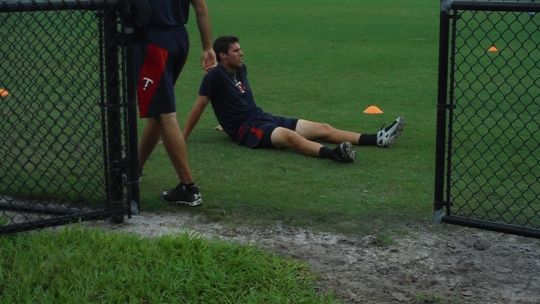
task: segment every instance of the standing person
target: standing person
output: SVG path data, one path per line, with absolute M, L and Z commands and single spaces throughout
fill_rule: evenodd
M 205 75 L 199 90 L 199 95 L 186 121 L 183 136 L 187 139 L 210 100 L 215 114 L 221 126 L 231 139 L 239 144 L 253 148 L 289 148 L 306 155 L 335 160 L 339 162 L 353 162 L 355 158 L 355 152 L 352 147 L 352 143 L 360 146 L 369 145 L 384 147 L 390 147 L 400 135 L 404 127 L 404 118 L 398 117 L 388 128 L 383 128 L 374 134 L 365 134 L 337 129 L 328 124 L 299 119 L 276 116 L 265 112 L 255 104 L 254 98 L 247 77 L 247 69 L 242 60 L 244 54 L 240 46 L 238 37 L 233 36 L 225 36 L 217 38 L 213 46 L 219 64 Z M 330 149 L 317 141 L 322 141 L 337 144 L 336 148 Z
M 194 206 L 200 205 L 202 201 L 198 187 L 194 184 L 188 160 L 185 142 L 177 120 L 174 91 L 175 84 L 186 61 L 189 49 L 188 35 L 185 26 L 188 20 L 190 3 L 194 8 L 203 49 L 201 61 L 203 70 L 207 70 L 216 64 L 216 57 L 212 47 L 211 31 L 208 10 L 205 0 L 153 0 L 149 2 L 151 9 L 151 16 L 146 28 L 147 39 L 136 47 L 137 69 L 137 96 L 140 117 L 148 119 L 140 141 L 139 152 L 139 163 L 141 170 L 161 137 L 162 141 L 180 181 L 176 187 L 170 190 L 163 191 L 159 197 L 168 202 Z

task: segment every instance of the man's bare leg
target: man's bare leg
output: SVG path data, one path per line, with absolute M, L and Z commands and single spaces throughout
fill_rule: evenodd
M 350 142 L 354 144 L 358 144 L 361 133 L 354 132 L 337 129 L 330 125 L 325 123 L 314 122 L 302 119 L 299 119 L 295 131 L 299 134 L 307 139 L 312 140 L 319 140 L 327 142 L 336 144 L 342 142 Z
M 274 129 L 271 135 L 271 141 L 273 145 L 279 148 L 289 148 L 294 150 L 305 155 L 314 156 L 319 156 L 319 151 L 323 145 L 317 142 L 312 141 L 307 139 L 296 132 L 282 127 L 278 127 Z
M 188 161 L 186 144 L 182 133 L 179 126 L 175 112 L 171 113 L 161 114 L 158 120 L 156 120 L 158 129 L 165 148 L 176 172 L 179 177 L 181 182 L 185 184 L 189 184 L 193 182 L 192 176 Z M 159 136 L 156 141 L 159 140 Z
M 335 149 L 331 149 L 317 142 L 306 139 L 298 133 L 286 128 L 278 127 L 274 129 L 271 135 L 271 142 L 276 147 L 289 148 L 305 155 L 317 157 L 333 159 L 333 160 L 341 162 L 353 162 L 355 159 L 355 152 L 352 148 L 350 142 L 342 142 Z
M 403 117 L 397 117 L 388 127 L 380 129 L 375 134 L 364 134 L 348 131 L 338 129 L 328 124 L 315 122 L 299 119 L 295 131 L 310 140 L 320 140 L 331 143 L 337 143 L 347 141 L 357 145 L 369 145 L 383 147 L 388 147 L 392 145 L 401 134 L 405 125 L 405 121 Z
M 159 130 L 157 122 L 157 118 L 151 117 L 147 119 L 146 127 L 145 126 L 141 140 L 139 144 L 139 167 L 142 172 L 142 170 L 144 165 L 151 154 L 160 138 Z
M 160 198 L 170 203 L 180 204 L 190 206 L 197 206 L 202 204 L 202 199 L 198 188 L 193 182 L 191 172 L 188 161 L 185 141 L 176 117 L 176 113 L 170 113 L 166 114 L 162 114 L 158 117 L 151 119 L 145 129 L 141 145 L 142 155 L 146 158 L 141 160 L 143 164 L 146 159 L 155 146 L 160 137 L 176 172 L 179 177 L 180 183 L 175 188 L 161 192 Z

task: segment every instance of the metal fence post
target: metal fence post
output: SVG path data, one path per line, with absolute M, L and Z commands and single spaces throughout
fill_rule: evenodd
M 439 44 L 439 61 L 438 84 L 438 89 L 436 135 L 436 159 L 435 168 L 434 221 L 439 224 L 444 214 L 443 208 L 445 204 L 443 196 L 444 192 L 445 143 L 446 131 L 446 113 L 447 99 L 448 77 L 448 57 L 449 35 L 449 13 L 447 3 L 448 1 L 441 1 Z
M 124 25 L 124 32 L 127 42 L 125 46 L 126 54 L 125 62 L 126 68 L 127 108 L 127 115 L 126 119 L 127 129 L 127 142 L 126 142 L 128 154 L 127 190 L 131 214 L 136 215 L 140 214 L 140 196 L 139 187 L 141 176 L 138 160 L 139 159 L 138 152 L 137 120 L 136 85 L 137 77 L 136 79 L 135 74 L 133 49 L 135 29 L 130 23 Z
M 119 84 L 120 83 L 118 54 L 119 50 L 118 44 L 119 40 L 119 34 L 117 28 L 117 13 L 113 10 L 105 10 L 103 13 L 105 60 L 106 96 L 107 126 L 107 130 L 109 170 L 108 174 L 109 192 L 109 209 L 114 212 L 122 210 L 123 192 L 123 169 L 121 117 L 120 91 Z M 123 222 L 123 212 L 118 212 L 110 219 L 114 223 L 119 223 Z

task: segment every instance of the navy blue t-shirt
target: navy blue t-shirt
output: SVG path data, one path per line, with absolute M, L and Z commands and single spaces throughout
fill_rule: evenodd
M 151 15 L 148 26 L 150 28 L 167 28 L 182 27 L 187 23 L 189 15 L 189 0 L 153 0 L 149 1 L 151 8 Z
M 199 91 L 199 95 L 208 97 L 211 101 L 215 115 L 226 133 L 235 141 L 237 137 L 238 128 L 244 123 L 256 118 L 264 112 L 255 103 L 249 83 L 247 79 L 247 69 L 245 65 L 238 69 L 235 74 L 228 73 L 220 63 L 215 68 L 208 72 L 203 79 Z
M 151 0 L 149 2 L 151 6 L 151 16 L 146 30 L 149 42 L 174 53 L 179 48 L 185 48 L 189 46 L 188 35 L 184 25 L 188 22 L 190 0 Z

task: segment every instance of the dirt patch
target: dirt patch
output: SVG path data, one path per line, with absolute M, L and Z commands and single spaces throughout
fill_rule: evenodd
M 328 233 L 315 233 L 305 229 L 285 227 L 279 223 L 267 228 L 239 227 L 230 227 L 217 223 L 208 222 L 203 216 L 177 213 L 145 214 L 131 218 L 124 224 L 114 226 L 104 222 L 89 224 L 117 231 L 133 233 L 149 237 L 182 232 L 196 233 L 207 238 L 216 238 L 255 245 L 268 251 L 305 261 L 321 278 L 321 289 L 330 289 L 346 303 L 511 303 L 540 303 L 540 240 L 447 225 L 403 226 L 407 236 L 394 240 L 392 245 L 380 246 L 380 240 L 371 235 L 354 237 Z

